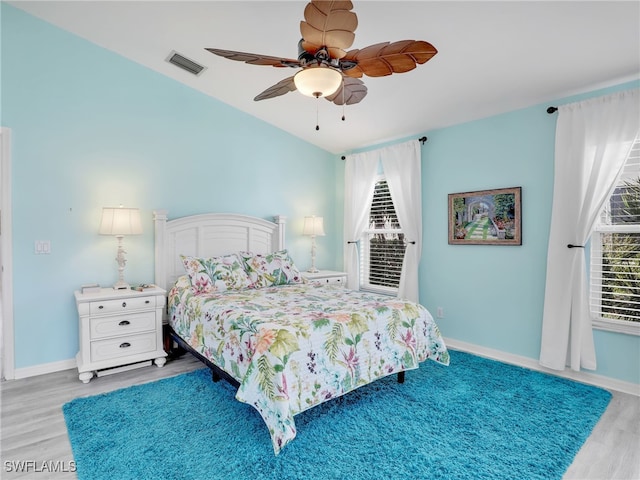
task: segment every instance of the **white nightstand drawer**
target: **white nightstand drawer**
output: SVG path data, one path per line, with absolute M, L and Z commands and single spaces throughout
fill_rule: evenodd
M 328 277 L 326 278 L 315 279 L 311 281 L 314 283 L 321 284 L 343 284 L 347 283 L 345 277 Z
M 144 297 L 133 297 L 115 300 L 109 300 L 93 302 L 90 302 L 90 315 L 100 314 L 117 313 L 147 308 L 155 308 L 155 296 L 146 296 Z
M 321 270 L 316 272 L 303 272 L 302 276 L 305 281 L 318 285 L 336 284 L 340 284 L 346 287 L 347 281 L 347 274 L 344 272 L 325 270 Z
M 156 340 L 157 336 L 155 331 L 148 333 L 121 337 L 91 342 L 91 361 L 96 362 L 154 351 L 157 349 Z
M 90 319 L 90 336 L 92 340 L 121 335 L 128 335 L 134 333 L 149 331 L 155 331 L 156 325 L 156 316 L 155 311 L 149 311 L 125 315 L 101 317 L 94 317 Z

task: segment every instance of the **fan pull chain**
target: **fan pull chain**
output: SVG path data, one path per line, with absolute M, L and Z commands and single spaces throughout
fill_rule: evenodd
M 345 121 L 345 82 L 344 77 L 343 75 L 342 86 L 342 121 Z
M 320 129 L 319 124 L 319 96 L 316 96 L 316 131 L 318 131 Z

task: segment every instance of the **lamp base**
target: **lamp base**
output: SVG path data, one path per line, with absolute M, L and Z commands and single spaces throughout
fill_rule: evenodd
M 313 267 L 312 267 L 307 270 L 308 273 L 317 273 L 320 271 L 317 268 Z
M 116 290 L 126 290 L 130 289 L 130 285 L 127 283 L 123 281 L 118 281 L 113 285 L 113 289 Z
M 117 282 L 113 286 L 114 290 L 129 290 L 130 288 L 129 284 L 124 281 L 124 269 L 126 264 L 125 253 L 126 253 L 123 247 L 123 235 L 115 235 L 118 240 L 118 247 L 116 261 L 118 264 L 118 269 L 119 277 Z

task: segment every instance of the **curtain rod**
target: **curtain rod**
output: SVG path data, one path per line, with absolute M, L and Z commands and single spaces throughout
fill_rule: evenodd
M 548 114 L 552 114 L 556 112 L 558 109 L 558 107 L 553 106 L 549 106 L 546 111 Z
M 424 146 L 425 142 L 429 139 L 425 136 L 421 137 L 417 140 L 420 141 Z M 346 160 L 346 156 L 341 156 L 341 160 Z

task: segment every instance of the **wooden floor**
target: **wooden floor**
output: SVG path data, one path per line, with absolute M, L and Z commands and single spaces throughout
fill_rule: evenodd
M 81 384 L 75 369 L 24 379 L 4 382 L 0 385 L 1 431 L 1 456 L 2 462 L 0 474 L 1 479 L 73 479 L 77 477 L 71 470 L 73 458 L 61 407 L 65 403 L 77 397 L 94 395 L 133 385 L 147 382 L 200 368 L 202 364 L 187 356 L 169 362 L 162 368 L 153 366 L 93 379 L 89 384 Z M 566 479 L 595 479 L 640 480 L 640 397 L 615 392 L 610 405 L 564 477 Z M 17 471 L 21 462 L 37 462 L 28 466 L 30 471 Z M 54 473 L 42 472 L 46 469 L 58 471 Z

